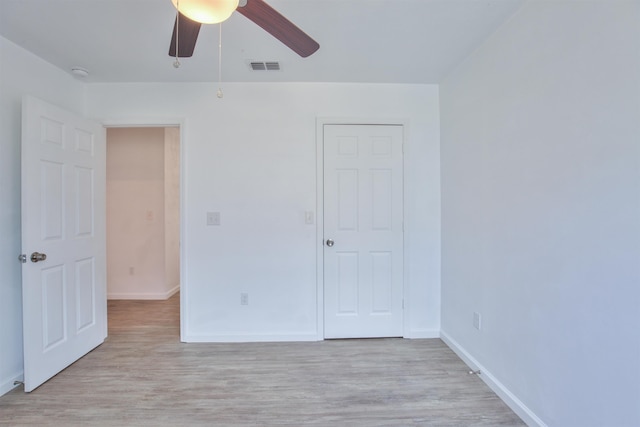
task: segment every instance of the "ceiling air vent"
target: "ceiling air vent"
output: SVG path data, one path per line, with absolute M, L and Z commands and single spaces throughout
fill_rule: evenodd
M 248 63 L 250 64 L 251 70 L 256 71 L 278 71 L 280 70 L 280 66 L 279 62 L 275 61 L 261 62 L 263 61 L 252 61 Z
M 280 70 L 280 64 L 277 62 L 266 62 L 265 65 L 267 70 L 270 71 L 276 71 Z

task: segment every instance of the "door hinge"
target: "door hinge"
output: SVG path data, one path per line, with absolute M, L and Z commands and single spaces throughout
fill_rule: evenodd
M 18 258 L 18 259 L 21 263 L 25 263 L 27 262 L 27 258 L 26 254 L 20 254 Z

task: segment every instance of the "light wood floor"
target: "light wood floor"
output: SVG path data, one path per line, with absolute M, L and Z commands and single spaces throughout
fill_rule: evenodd
M 166 301 L 109 301 L 109 337 L 105 343 L 30 394 L 25 394 L 20 387 L 0 398 L 0 426 L 45 425 L 74 426 L 221 426 L 229 425 L 349 426 L 523 426 L 522 421 L 478 378 L 467 373 L 468 369 L 459 358 L 439 340 L 409 340 L 397 339 L 345 340 L 299 343 L 179 344 L 179 327 L 178 296 Z

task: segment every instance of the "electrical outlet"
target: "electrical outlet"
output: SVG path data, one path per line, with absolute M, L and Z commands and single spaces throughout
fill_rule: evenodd
M 473 325 L 477 330 L 481 330 L 481 316 L 479 313 L 475 312 L 473 314 Z
M 249 297 L 248 293 L 241 293 L 240 296 L 240 304 L 243 305 L 248 305 L 249 303 Z
M 218 226 L 221 224 L 220 213 L 221 212 L 207 212 L 207 225 L 210 226 Z

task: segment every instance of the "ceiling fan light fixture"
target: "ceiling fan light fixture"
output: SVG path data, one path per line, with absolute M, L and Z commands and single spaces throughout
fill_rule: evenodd
M 205 24 L 213 24 L 222 22 L 229 18 L 238 6 L 239 0 L 172 0 L 173 5 L 181 13 L 191 20 Z

